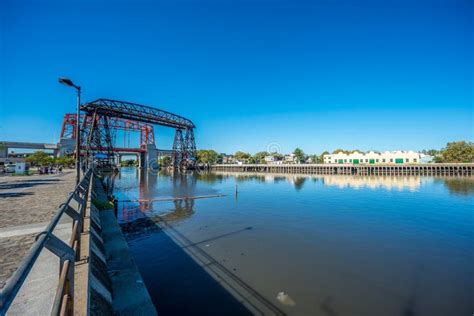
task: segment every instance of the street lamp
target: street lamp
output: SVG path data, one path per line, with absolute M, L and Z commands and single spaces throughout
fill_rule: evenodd
M 80 147 L 80 103 L 81 87 L 74 84 L 70 79 L 66 78 L 59 78 L 58 81 L 62 84 L 71 87 L 75 88 L 77 92 L 77 108 L 76 131 L 76 184 L 79 184 L 80 180 Z

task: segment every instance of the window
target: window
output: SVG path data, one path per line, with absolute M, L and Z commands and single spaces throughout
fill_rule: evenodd
M 415 162 L 417 162 L 417 159 L 415 158 L 412 160 Z
M 383 161 L 385 164 L 386 160 L 387 159 L 382 159 L 382 163 Z
M 352 159 L 349 159 L 349 162 L 352 162 Z
M 393 162 L 393 159 L 390 159 L 390 162 Z
M 377 164 L 379 161 L 379 159 L 376 159 Z
M 368 159 L 365 159 L 365 162 L 368 162 Z
M 409 159 L 407 157 L 405 161 L 408 162 L 409 162 Z
M 345 164 L 347 161 L 347 159 L 344 159 Z

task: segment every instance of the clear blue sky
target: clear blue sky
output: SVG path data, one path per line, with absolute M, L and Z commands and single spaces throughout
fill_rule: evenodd
M 56 82 L 59 76 L 68 76 L 83 87 L 83 101 L 104 97 L 146 104 L 177 113 L 193 120 L 197 126 L 196 135 L 198 148 L 210 148 L 229 153 L 241 150 L 253 152 L 264 150 L 273 142 L 285 153 L 298 146 L 310 154 L 341 147 L 378 150 L 440 148 L 452 140 L 473 140 L 473 72 L 473 0 L 430 1 L 270 1 L 49 1 L 0 0 L 0 140 L 13 140 L 55 142 L 58 138 L 63 114 L 74 111 L 74 92 Z M 170 147 L 172 132 L 160 127 L 157 131 L 158 147 Z

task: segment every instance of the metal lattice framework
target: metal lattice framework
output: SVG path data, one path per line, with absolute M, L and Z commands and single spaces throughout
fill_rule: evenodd
M 106 115 L 110 117 L 118 117 L 140 122 L 143 122 L 182 129 L 194 128 L 195 126 L 190 120 L 172 113 L 147 106 L 128 102 L 106 99 L 99 99 L 92 102 L 87 103 L 81 106 L 81 110 L 87 113 L 92 113 L 97 110 L 102 115 Z
M 154 131 L 153 126 L 149 124 L 116 117 L 110 117 L 108 121 L 108 126 L 111 131 L 112 136 L 116 130 L 120 130 L 126 132 L 140 132 L 140 151 L 145 150 L 147 144 L 155 144 Z M 76 135 L 77 114 L 68 113 L 64 115 L 60 137 L 62 139 L 75 139 Z M 92 116 L 87 116 L 81 115 L 82 129 L 87 135 L 90 130 L 90 126 L 92 122 Z M 88 137 L 83 135 L 83 142 L 81 146 L 86 149 L 85 141 L 87 141 Z M 124 144 L 123 148 L 114 148 L 115 151 L 119 151 L 127 148 Z M 126 143 L 125 134 L 124 135 L 124 143 Z M 116 138 L 114 144 L 118 144 Z M 114 142 L 113 136 L 112 138 Z
M 85 112 L 86 116 L 85 122 L 91 119 L 92 124 L 83 124 L 84 130 L 87 136 L 86 145 L 88 156 L 93 157 L 101 156 L 111 160 L 109 153 L 113 153 L 113 145 L 110 136 L 110 118 L 118 118 L 175 128 L 175 138 L 173 146 L 173 164 L 175 168 L 194 168 L 196 161 L 196 148 L 194 136 L 194 131 L 195 126 L 193 122 L 181 116 L 151 107 L 134 103 L 107 99 L 99 99 L 92 102 L 87 103 L 81 106 L 81 110 Z M 87 126 L 90 126 L 89 131 L 85 131 Z
M 86 146 L 87 157 L 94 160 L 98 165 L 100 167 L 109 167 L 114 158 L 113 142 L 109 122 L 109 117 L 104 115 L 98 114 L 96 110 L 90 119 L 90 123 L 88 125 L 89 118 L 86 117 L 84 121 L 86 129 L 84 127 L 85 134 L 83 135 Z

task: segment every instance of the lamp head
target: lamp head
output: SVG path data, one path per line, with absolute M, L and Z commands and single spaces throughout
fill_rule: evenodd
M 60 83 L 64 85 L 77 88 L 77 87 L 70 79 L 66 78 L 60 78 L 58 79 L 59 83 Z

